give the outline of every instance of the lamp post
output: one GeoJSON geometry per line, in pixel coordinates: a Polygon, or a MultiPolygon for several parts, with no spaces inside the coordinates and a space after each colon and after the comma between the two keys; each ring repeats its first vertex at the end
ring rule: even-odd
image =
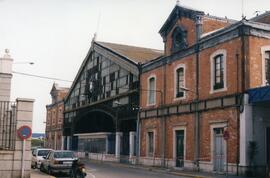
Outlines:
{"type": "Polygon", "coordinates": [[[199,170],[199,153],[200,145],[199,134],[200,136],[199,132],[200,128],[199,127],[200,123],[199,106],[199,97],[198,90],[197,88],[196,92],[192,90],[191,90],[188,88],[186,88],[182,86],[180,86],[180,90],[181,89],[184,91],[190,92],[195,94],[196,98],[195,96],[195,125],[194,136],[195,134],[194,142],[195,146],[194,159],[194,164],[196,164],[196,168],[198,172],[199,170]]]}
{"type": "Polygon", "coordinates": [[[115,155],[117,160],[118,158],[120,162],[121,147],[120,149],[121,142],[121,138],[122,134],[119,131],[119,123],[118,125],[119,119],[119,106],[124,105],[122,104],[118,101],[114,101],[113,104],[115,104],[117,106],[116,115],[116,131],[115,146],[115,155]]]}

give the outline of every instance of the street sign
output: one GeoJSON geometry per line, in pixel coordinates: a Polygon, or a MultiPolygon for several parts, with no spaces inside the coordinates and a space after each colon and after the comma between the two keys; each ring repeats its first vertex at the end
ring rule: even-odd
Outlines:
{"type": "Polygon", "coordinates": [[[223,138],[226,140],[228,140],[230,138],[229,131],[227,130],[225,130],[223,134],[223,138]]]}
{"type": "Polygon", "coordinates": [[[32,132],[32,131],[30,127],[25,125],[23,126],[21,126],[18,130],[17,132],[18,136],[22,139],[20,140],[25,140],[29,138],[30,136],[31,138],[32,132]]]}

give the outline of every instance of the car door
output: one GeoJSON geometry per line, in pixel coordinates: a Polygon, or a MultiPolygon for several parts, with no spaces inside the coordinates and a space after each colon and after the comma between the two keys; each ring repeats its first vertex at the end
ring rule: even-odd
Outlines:
{"type": "Polygon", "coordinates": [[[46,171],[47,170],[48,170],[49,163],[51,154],[53,153],[51,152],[50,151],[46,157],[46,159],[45,159],[43,164],[46,171]]]}
{"type": "Polygon", "coordinates": [[[37,149],[34,149],[32,152],[31,165],[34,166],[36,161],[37,151],[37,149]]]}
{"type": "Polygon", "coordinates": [[[52,166],[54,162],[53,156],[54,158],[54,152],[51,152],[50,157],[49,155],[48,166],[52,166]]]}

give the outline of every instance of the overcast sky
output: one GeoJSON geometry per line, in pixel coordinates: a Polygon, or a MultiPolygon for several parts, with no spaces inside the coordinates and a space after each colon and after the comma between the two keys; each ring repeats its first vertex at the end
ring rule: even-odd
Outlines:
{"type": "MultiPolygon", "coordinates": [[[[176,0],[0,0],[0,55],[2,56],[5,48],[10,49],[10,53],[13,58],[15,63],[23,61],[34,61],[36,65],[30,66],[31,65],[14,64],[13,70],[16,71],[64,79],[73,80],[90,46],[94,33],[97,32],[99,41],[103,41],[133,45],[161,49],[163,49],[163,42],[158,32],[176,3],[176,0]]],[[[44,132],[46,116],[46,110],[45,105],[51,102],[50,94],[49,93],[54,81],[23,76],[14,73],[12,84],[12,100],[18,97],[31,98],[35,99],[33,126],[33,132],[44,132]]],[[[213,15],[230,18],[238,20],[241,19],[242,10],[241,0],[180,0],[182,5],[189,6],[213,15]]],[[[244,0],[244,13],[249,18],[253,16],[256,10],[263,12],[270,9],[270,0],[244,0]]],[[[70,86],[72,83],[55,81],[62,86],[70,86]]]]}

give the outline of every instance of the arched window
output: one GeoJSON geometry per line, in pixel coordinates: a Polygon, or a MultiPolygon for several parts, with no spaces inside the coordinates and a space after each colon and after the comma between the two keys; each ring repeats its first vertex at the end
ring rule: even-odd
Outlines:
{"type": "Polygon", "coordinates": [[[210,56],[211,70],[211,88],[210,93],[213,93],[227,90],[227,86],[226,75],[227,77],[226,70],[226,58],[227,54],[226,50],[222,49],[220,49],[216,51],[210,56]]]}
{"type": "Polygon", "coordinates": [[[185,78],[184,73],[184,67],[181,67],[177,69],[176,72],[176,98],[179,98],[184,96],[184,92],[182,88],[183,86],[184,88],[184,76],[185,78]]]}
{"type": "Polygon", "coordinates": [[[224,87],[224,56],[225,55],[221,54],[214,57],[214,87],[213,85],[214,89],[214,90],[219,89],[225,88],[224,87]]]}
{"type": "Polygon", "coordinates": [[[180,50],[184,49],[188,46],[187,41],[187,31],[181,27],[176,27],[173,32],[172,35],[172,52],[176,52],[180,50]]]}
{"type": "Polygon", "coordinates": [[[155,77],[150,77],[148,80],[148,104],[151,105],[155,104],[156,96],[155,97],[156,93],[156,81],[155,77]]]}

